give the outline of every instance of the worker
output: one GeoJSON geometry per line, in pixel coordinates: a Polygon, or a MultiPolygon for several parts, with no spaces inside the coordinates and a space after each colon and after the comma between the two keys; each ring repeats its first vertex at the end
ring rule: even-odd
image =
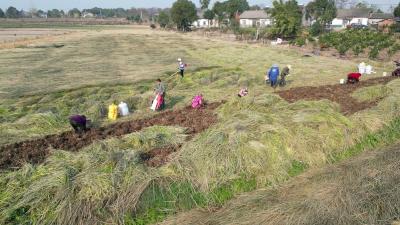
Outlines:
{"type": "Polygon", "coordinates": [[[245,88],[243,88],[239,91],[238,96],[239,97],[241,98],[242,97],[246,96],[248,94],[248,90],[247,87],[245,88]]]}
{"type": "Polygon", "coordinates": [[[361,73],[349,73],[348,76],[347,83],[354,84],[358,82],[359,82],[360,77],[362,76],[361,73]]]}
{"type": "Polygon", "coordinates": [[[86,116],[82,115],[73,115],[69,117],[69,121],[71,126],[72,126],[76,133],[82,133],[88,130],[87,128],[87,124],[88,120],[87,121],[86,116]]]}
{"type": "Polygon", "coordinates": [[[281,73],[280,76],[279,86],[283,87],[284,86],[286,85],[286,75],[287,77],[290,73],[291,67],[291,65],[287,65],[287,66],[283,68],[281,73]]]}
{"type": "Polygon", "coordinates": [[[279,75],[279,68],[277,64],[273,64],[273,65],[268,72],[268,76],[271,87],[276,87],[279,75]]]}
{"type": "Polygon", "coordinates": [[[202,107],[203,103],[203,95],[201,94],[199,94],[195,96],[192,100],[192,108],[198,108],[202,107]]]}
{"type": "Polygon", "coordinates": [[[184,77],[184,73],[186,65],[182,60],[180,57],[178,60],[178,68],[182,79],[184,77]]]}
{"type": "Polygon", "coordinates": [[[159,109],[164,109],[165,105],[165,99],[166,91],[165,86],[161,80],[162,79],[157,79],[156,81],[156,85],[154,90],[155,92],[156,98],[158,102],[157,105],[158,106],[160,106],[156,108],[159,109]],[[158,98],[156,97],[159,96],[158,98]]]}

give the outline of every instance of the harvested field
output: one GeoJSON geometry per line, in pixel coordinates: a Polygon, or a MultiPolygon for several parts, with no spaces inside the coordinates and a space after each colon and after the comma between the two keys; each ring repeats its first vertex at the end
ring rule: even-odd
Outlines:
{"type": "MultiPolygon", "coordinates": [[[[72,151],[76,151],[92,143],[97,140],[101,140],[113,137],[118,137],[141,130],[141,129],[155,125],[170,126],[174,125],[188,128],[187,133],[193,135],[206,129],[217,122],[217,117],[213,112],[222,102],[206,104],[203,108],[197,109],[193,109],[189,106],[177,111],[167,111],[150,118],[116,123],[106,127],[92,129],[86,133],[81,135],[76,134],[72,131],[66,132],[56,135],[50,135],[40,139],[26,141],[4,146],[0,148],[0,168],[5,169],[19,167],[26,162],[35,164],[43,162],[49,154],[51,148],[56,149],[60,149],[72,151]]],[[[150,164],[155,166],[160,163],[155,162],[156,160],[161,161],[165,159],[158,159],[156,151],[153,151],[154,155],[149,155],[147,160],[150,164]],[[157,158],[152,161],[148,161],[153,158],[157,158]]]]}
{"type": "Polygon", "coordinates": [[[333,165],[320,169],[312,170],[292,180],[286,184],[275,188],[261,189],[241,196],[231,201],[224,207],[215,211],[205,210],[193,210],[170,219],[161,224],[165,225],[180,224],[211,224],[216,225],[239,224],[284,224],[288,225],[295,224],[323,224],[327,225],[336,224],[392,224],[393,220],[398,220],[400,204],[400,171],[400,146],[397,144],[391,147],[365,153],[352,159],[347,160],[337,165],[333,165]]]}
{"type": "Polygon", "coordinates": [[[386,84],[392,80],[397,78],[395,77],[382,77],[380,78],[375,78],[362,81],[356,84],[343,85],[339,84],[333,85],[327,85],[315,87],[303,87],[293,88],[289,90],[281,91],[277,92],[280,96],[289,102],[295,102],[299,100],[316,100],[327,99],[337,103],[341,106],[341,110],[345,115],[349,115],[362,110],[367,109],[376,105],[382,99],[380,98],[376,99],[372,101],[365,101],[361,102],[352,97],[351,94],[355,91],[360,88],[381,84],[386,84]]]}
{"type": "Polygon", "coordinates": [[[65,30],[45,29],[0,29],[0,43],[5,42],[15,41],[23,39],[23,40],[27,39],[31,39],[40,37],[44,36],[61,35],[66,34],[70,31],[65,30]]]}

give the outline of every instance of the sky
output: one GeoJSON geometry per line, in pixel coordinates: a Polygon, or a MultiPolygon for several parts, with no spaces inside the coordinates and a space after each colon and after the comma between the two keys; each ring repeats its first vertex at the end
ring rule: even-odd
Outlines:
{"type": "MultiPolygon", "coordinates": [[[[59,9],[68,10],[72,8],[78,8],[80,9],[97,7],[108,8],[129,8],[133,7],[138,8],[147,8],[154,7],[163,8],[170,7],[175,0],[0,0],[0,8],[5,9],[11,6],[21,9],[28,10],[32,8],[42,9],[46,10],[55,8],[59,9]]],[[[399,2],[399,0],[364,0],[367,2],[379,5],[380,8],[386,9],[390,7],[390,5],[397,5],[399,2]]],[[[252,5],[259,4],[263,4],[267,6],[271,6],[272,0],[247,0],[252,5]]],[[[311,0],[298,0],[299,4],[306,4],[311,0]]],[[[199,0],[191,0],[198,5],[199,0]]]]}

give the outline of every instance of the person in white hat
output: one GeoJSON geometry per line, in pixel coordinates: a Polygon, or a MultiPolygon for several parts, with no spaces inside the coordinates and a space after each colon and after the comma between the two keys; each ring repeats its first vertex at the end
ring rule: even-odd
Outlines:
{"type": "Polygon", "coordinates": [[[283,87],[284,86],[286,85],[286,78],[285,80],[286,76],[288,76],[290,73],[290,71],[292,67],[291,65],[287,65],[287,66],[283,68],[280,76],[279,86],[283,87]]]}
{"type": "Polygon", "coordinates": [[[178,68],[182,79],[184,77],[184,73],[186,65],[185,62],[184,64],[181,58],[178,58],[178,65],[179,63],[178,68]]]}

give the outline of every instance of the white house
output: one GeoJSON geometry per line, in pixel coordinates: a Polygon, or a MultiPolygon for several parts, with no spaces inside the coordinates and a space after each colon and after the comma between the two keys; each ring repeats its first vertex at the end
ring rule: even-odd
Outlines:
{"type": "Polygon", "coordinates": [[[272,25],[273,21],[270,15],[265,12],[267,11],[261,10],[247,10],[249,11],[244,11],[240,16],[240,26],[243,27],[264,27],[272,25]]]}
{"type": "Polygon", "coordinates": [[[215,20],[209,20],[204,18],[204,10],[199,10],[197,13],[198,18],[197,20],[193,22],[192,26],[194,26],[196,28],[203,28],[218,27],[218,21],[214,19],[215,20]]]}
{"type": "Polygon", "coordinates": [[[349,25],[354,24],[364,25],[368,26],[369,16],[369,9],[338,9],[336,18],[332,20],[331,26],[334,28],[340,29],[345,28],[349,25]]]}

